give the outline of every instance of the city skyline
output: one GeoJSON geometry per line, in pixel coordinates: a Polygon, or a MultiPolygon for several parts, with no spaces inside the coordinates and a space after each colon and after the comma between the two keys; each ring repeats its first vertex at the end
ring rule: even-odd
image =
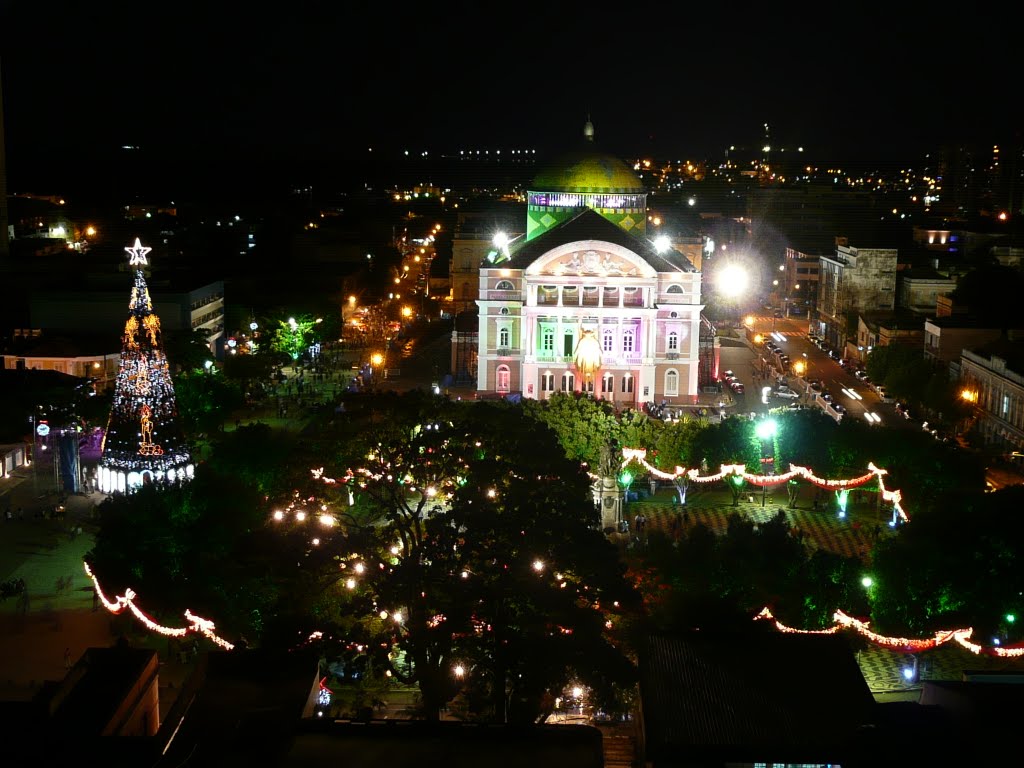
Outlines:
{"type": "Polygon", "coordinates": [[[550,155],[575,143],[588,116],[604,149],[621,156],[650,154],[679,159],[722,159],[728,145],[804,147],[810,162],[917,162],[921,153],[950,142],[999,143],[1020,133],[1009,90],[1009,30],[989,17],[959,15],[955,29],[931,20],[877,22],[870,13],[842,18],[827,28],[793,10],[787,18],[752,20],[750,30],[721,13],[653,7],[634,27],[617,23],[585,4],[563,3],[534,14],[506,15],[469,6],[343,9],[315,2],[272,16],[221,5],[214,10],[186,3],[173,14],[118,2],[86,9],[65,0],[53,0],[43,6],[3,2],[3,78],[9,191],[44,191],[104,175],[113,184],[117,166],[125,167],[121,184],[143,184],[145,175],[206,183],[304,182],[317,173],[355,176],[369,164],[468,150],[528,150],[550,155]]]}

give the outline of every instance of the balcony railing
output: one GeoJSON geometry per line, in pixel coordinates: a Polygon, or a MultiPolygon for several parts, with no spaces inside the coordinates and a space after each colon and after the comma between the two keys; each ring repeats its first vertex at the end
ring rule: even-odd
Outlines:
{"type": "Polygon", "coordinates": [[[521,352],[521,350],[517,348],[505,347],[497,347],[489,351],[491,352],[489,353],[502,357],[518,356],[521,352]]]}
{"type": "Polygon", "coordinates": [[[487,296],[488,300],[497,301],[523,301],[523,293],[519,291],[487,290],[487,296]]]}

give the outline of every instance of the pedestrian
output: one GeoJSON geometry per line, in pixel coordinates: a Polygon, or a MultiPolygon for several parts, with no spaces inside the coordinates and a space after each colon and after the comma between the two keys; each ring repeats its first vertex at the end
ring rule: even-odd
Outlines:
{"type": "Polygon", "coordinates": [[[70,650],[67,646],[64,651],[64,666],[66,670],[71,670],[71,655],[70,650]]]}

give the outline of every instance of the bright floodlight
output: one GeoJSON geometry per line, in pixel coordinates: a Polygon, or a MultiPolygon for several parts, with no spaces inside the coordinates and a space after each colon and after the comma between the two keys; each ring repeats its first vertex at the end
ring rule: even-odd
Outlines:
{"type": "Polygon", "coordinates": [[[736,265],[730,265],[723,268],[718,275],[718,286],[724,295],[731,297],[736,297],[743,293],[747,287],[749,278],[747,272],[743,268],[736,265]]]}
{"type": "Polygon", "coordinates": [[[765,419],[757,424],[755,431],[758,438],[763,440],[773,437],[776,432],[776,424],[774,420],[770,419],[765,419]]]}
{"type": "Polygon", "coordinates": [[[665,235],[661,235],[653,241],[653,245],[658,253],[662,253],[671,247],[671,241],[669,237],[665,235]]]}
{"type": "Polygon", "coordinates": [[[499,249],[504,249],[508,242],[508,235],[504,232],[497,232],[493,238],[493,244],[499,249]]]}

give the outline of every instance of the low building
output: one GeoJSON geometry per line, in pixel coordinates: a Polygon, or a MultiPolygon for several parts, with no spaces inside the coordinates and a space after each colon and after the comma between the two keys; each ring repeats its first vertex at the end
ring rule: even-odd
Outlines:
{"type": "Polygon", "coordinates": [[[857,337],[854,343],[848,343],[844,353],[845,357],[864,361],[875,347],[895,345],[913,346],[919,349],[924,339],[924,320],[918,315],[908,311],[861,313],[858,317],[857,337]]]}
{"type": "MultiPolygon", "coordinates": [[[[924,323],[924,353],[926,358],[950,367],[955,371],[963,350],[979,348],[996,341],[1004,335],[1004,330],[969,315],[951,315],[943,317],[927,318],[924,323]]],[[[1009,332],[1011,336],[1024,334],[1024,329],[1016,329],[1009,332]]]]}

